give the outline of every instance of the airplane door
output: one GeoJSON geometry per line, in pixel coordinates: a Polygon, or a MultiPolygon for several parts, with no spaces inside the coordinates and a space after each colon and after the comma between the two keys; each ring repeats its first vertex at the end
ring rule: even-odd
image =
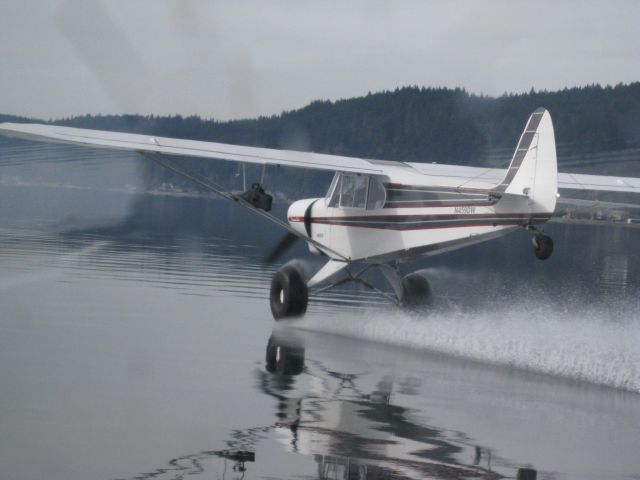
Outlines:
{"type": "Polygon", "coordinates": [[[313,208],[313,216],[315,219],[312,226],[312,235],[315,240],[332,248],[331,225],[331,221],[339,205],[340,191],[340,181],[341,175],[337,172],[329,188],[326,197],[317,201],[313,208]]]}
{"type": "Polygon", "coordinates": [[[359,238],[362,234],[361,229],[352,228],[345,223],[345,217],[360,217],[365,215],[366,201],[369,178],[367,175],[357,174],[345,174],[341,175],[340,180],[336,186],[331,203],[334,207],[331,213],[332,219],[330,233],[330,238],[334,249],[348,257],[352,257],[358,254],[361,239],[359,238]],[[338,220],[340,217],[342,221],[338,220]]]}

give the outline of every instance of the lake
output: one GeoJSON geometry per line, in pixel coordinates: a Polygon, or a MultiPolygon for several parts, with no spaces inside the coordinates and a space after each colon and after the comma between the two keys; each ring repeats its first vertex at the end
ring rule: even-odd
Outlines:
{"type": "MultiPolygon", "coordinates": [[[[551,224],[546,228],[556,244],[554,256],[546,262],[536,261],[525,231],[462,250],[402,264],[403,273],[419,269],[430,279],[436,300],[430,315],[410,316],[356,285],[312,296],[306,318],[277,324],[271,317],[267,298],[271,277],[280,265],[265,265],[264,257],[282,235],[275,227],[234,206],[212,198],[148,193],[136,159],[112,153],[25,146],[4,151],[0,161],[0,470],[4,479],[330,478],[334,479],[488,478],[599,479],[632,479],[640,475],[640,229],[634,227],[551,224]]],[[[310,255],[304,245],[297,245],[282,262],[300,257],[309,271],[320,267],[322,259],[310,255]]],[[[276,205],[276,213],[283,215],[286,206],[276,205]]],[[[370,281],[384,286],[375,274],[370,281]]]]}

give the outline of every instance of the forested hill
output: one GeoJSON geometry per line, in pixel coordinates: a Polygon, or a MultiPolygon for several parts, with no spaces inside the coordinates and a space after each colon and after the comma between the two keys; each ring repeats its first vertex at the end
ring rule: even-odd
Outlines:
{"type": "Polygon", "coordinates": [[[551,112],[555,127],[560,163],[578,165],[582,159],[591,166],[596,158],[597,169],[603,173],[611,170],[616,159],[623,160],[625,169],[634,168],[636,174],[640,173],[640,82],[612,87],[591,86],[550,92],[546,91],[504,95],[497,98],[474,95],[460,89],[408,87],[339,101],[316,101],[301,109],[258,119],[221,122],[193,117],[172,116],[168,117],[131,115],[113,116],[83,116],[56,121],[61,124],[81,127],[156,134],[160,136],[180,137],[277,148],[286,148],[391,160],[496,165],[508,160],[529,114],[537,107],[544,106],[551,112]]]}

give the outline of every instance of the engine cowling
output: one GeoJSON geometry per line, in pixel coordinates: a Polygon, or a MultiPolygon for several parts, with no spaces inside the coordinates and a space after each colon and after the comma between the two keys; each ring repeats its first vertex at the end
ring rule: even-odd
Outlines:
{"type": "MultiPolygon", "coordinates": [[[[288,222],[295,230],[307,237],[312,238],[312,215],[313,207],[318,198],[313,198],[311,199],[307,199],[299,200],[291,204],[287,213],[288,222]]],[[[321,253],[316,247],[308,243],[308,246],[311,253],[318,255],[321,253]]]]}

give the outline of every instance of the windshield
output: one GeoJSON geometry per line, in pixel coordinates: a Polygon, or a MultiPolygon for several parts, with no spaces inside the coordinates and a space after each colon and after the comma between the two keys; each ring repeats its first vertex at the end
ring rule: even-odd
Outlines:
{"type": "Polygon", "coordinates": [[[366,197],[368,186],[368,177],[363,175],[351,174],[343,174],[341,184],[340,207],[365,208],[366,202],[366,197]]]}
{"type": "Polygon", "coordinates": [[[383,207],[386,199],[386,192],[384,186],[378,179],[364,175],[352,174],[336,174],[327,192],[327,204],[329,207],[356,208],[365,208],[369,210],[379,209],[383,207]]]}
{"type": "Polygon", "coordinates": [[[338,173],[336,173],[327,194],[327,205],[330,207],[337,207],[339,203],[341,183],[341,175],[338,173]]]}

